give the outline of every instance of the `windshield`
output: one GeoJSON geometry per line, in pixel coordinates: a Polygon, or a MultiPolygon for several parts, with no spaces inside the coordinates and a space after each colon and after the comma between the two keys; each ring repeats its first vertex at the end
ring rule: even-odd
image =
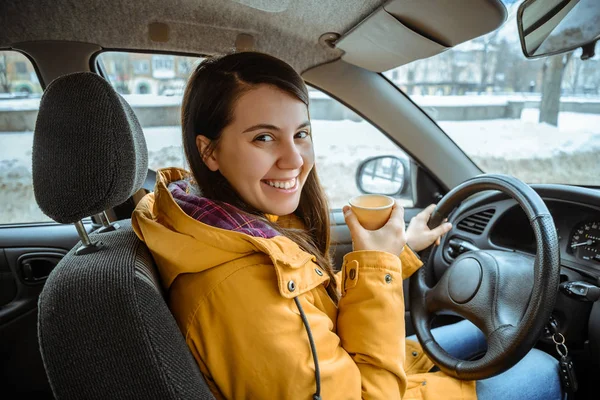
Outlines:
{"type": "Polygon", "coordinates": [[[582,62],[580,49],[568,54],[533,60],[527,59],[522,55],[515,16],[520,1],[504,0],[509,16],[507,22],[496,31],[458,46],[441,54],[388,71],[383,74],[403,91],[432,118],[461,149],[486,173],[503,173],[513,175],[529,183],[558,183],[595,186],[600,186],[600,62],[600,56],[582,62]]]}

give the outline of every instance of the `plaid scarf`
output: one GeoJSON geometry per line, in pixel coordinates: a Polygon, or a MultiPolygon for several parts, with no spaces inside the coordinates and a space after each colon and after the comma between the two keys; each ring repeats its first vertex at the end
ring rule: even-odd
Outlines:
{"type": "Polygon", "coordinates": [[[218,203],[209,199],[201,197],[197,190],[189,181],[185,180],[172,182],[168,185],[168,189],[172,195],[175,201],[185,213],[196,220],[211,226],[227,230],[244,233],[254,237],[271,238],[280,234],[269,225],[255,217],[243,213],[237,208],[226,203],[218,203]]]}

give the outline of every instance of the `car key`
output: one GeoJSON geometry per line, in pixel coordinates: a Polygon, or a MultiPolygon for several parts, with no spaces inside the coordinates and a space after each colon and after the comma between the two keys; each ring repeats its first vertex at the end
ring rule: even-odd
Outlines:
{"type": "Polygon", "coordinates": [[[567,355],[568,356],[562,356],[559,362],[561,382],[565,391],[573,393],[577,391],[578,387],[578,384],[572,362],[571,357],[567,355]]]}
{"type": "Polygon", "coordinates": [[[555,343],[557,352],[561,357],[559,361],[559,372],[563,389],[567,392],[573,393],[577,391],[578,387],[578,384],[572,360],[568,354],[568,350],[565,344],[565,337],[560,333],[555,333],[552,337],[553,342],[555,343]]]}

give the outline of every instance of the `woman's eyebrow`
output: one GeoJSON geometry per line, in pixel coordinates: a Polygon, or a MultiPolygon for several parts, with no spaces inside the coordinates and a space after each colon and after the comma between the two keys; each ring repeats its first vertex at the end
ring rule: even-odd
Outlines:
{"type": "MultiPolygon", "coordinates": [[[[282,129],[272,124],[256,124],[244,130],[242,133],[250,132],[263,129],[266,130],[272,130],[279,131],[282,129]]],[[[296,130],[307,127],[310,127],[310,121],[306,121],[300,124],[296,130]]]]}
{"type": "Polygon", "coordinates": [[[279,131],[280,129],[279,127],[269,124],[257,124],[248,128],[241,133],[244,133],[249,132],[261,129],[268,130],[274,130],[279,131]]]}
{"type": "Polygon", "coordinates": [[[297,129],[295,130],[298,130],[302,128],[311,127],[310,121],[308,120],[299,125],[297,129]]]}

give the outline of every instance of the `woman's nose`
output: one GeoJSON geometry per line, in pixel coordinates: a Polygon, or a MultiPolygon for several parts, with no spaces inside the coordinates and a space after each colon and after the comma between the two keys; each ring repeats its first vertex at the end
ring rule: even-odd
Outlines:
{"type": "Polygon", "coordinates": [[[304,162],[302,155],[301,150],[296,143],[292,142],[293,143],[286,143],[281,150],[281,154],[277,164],[279,168],[284,169],[296,169],[301,168],[304,162]]]}

